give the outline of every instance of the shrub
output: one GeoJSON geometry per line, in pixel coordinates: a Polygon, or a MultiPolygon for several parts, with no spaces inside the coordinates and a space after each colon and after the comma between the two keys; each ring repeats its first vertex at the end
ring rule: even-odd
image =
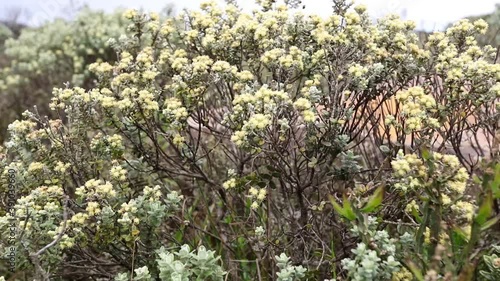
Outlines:
{"type": "MultiPolygon", "coordinates": [[[[492,47],[478,47],[473,35],[487,31],[486,22],[462,20],[444,32],[435,32],[421,48],[413,24],[390,15],[373,24],[363,6],[354,7],[345,1],[335,1],[334,13],[327,19],[290,12],[287,6],[266,1],[250,16],[231,3],[220,9],[214,2],[203,3],[200,11],[187,12],[174,19],[160,20],[157,14],[144,15],[133,10],[125,12],[131,34],[113,43],[119,56],[116,62],[97,62],[88,67],[99,79],[95,88],[66,87],[54,90],[50,106],[56,118],[50,119],[30,111],[9,126],[10,137],[3,153],[4,182],[14,170],[19,198],[15,207],[15,215],[5,214],[0,221],[5,225],[12,219],[17,223],[17,270],[28,279],[47,280],[101,279],[122,278],[174,280],[173,269],[156,262],[155,250],[163,247],[174,249],[186,244],[210,257],[209,267],[193,262],[194,253],[185,246],[176,254],[160,249],[160,255],[189,270],[183,272],[193,278],[205,278],[207,272],[232,280],[319,280],[332,279],[363,280],[471,280],[479,275],[478,264],[490,244],[499,242],[498,217],[500,170],[498,163],[498,99],[500,95],[500,65],[493,63],[495,51],[492,47]]],[[[7,254],[7,233],[2,233],[0,249],[7,254]]]]}
{"type": "Polygon", "coordinates": [[[492,13],[477,17],[470,17],[471,20],[475,20],[482,19],[488,23],[490,27],[487,32],[483,35],[478,36],[478,44],[482,45],[486,45],[499,46],[500,44],[500,5],[496,4],[495,10],[492,13]]]}
{"type": "MultiPolygon", "coordinates": [[[[23,111],[35,105],[41,115],[51,114],[47,107],[53,87],[68,83],[77,86],[91,87],[95,78],[91,76],[87,68],[89,64],[100,60],[112,62],[116,59],[116,53],[106,42],[111,38],[117,38],[125,32],[125,23],[121,17],[121,13],[108,14],[85,9],[80,12],[75,20],[70,21],[59,19],[36,28],[24,28],[19,37],[9,39],[5,43],[5,50],[1,49],[5,54],[8,62],[1,64],[0,75],[0,87],[1,97],[0,110],[5,113],[0,124],[0,128],[3,133],[9,123],[20,117],[23,111]]],[[[3,30],[0,26],[0,44],[7,38],[2,38],[3,30]]],[[[6,134],[2,133],[0,139],[3,143],[6,134]]]]}

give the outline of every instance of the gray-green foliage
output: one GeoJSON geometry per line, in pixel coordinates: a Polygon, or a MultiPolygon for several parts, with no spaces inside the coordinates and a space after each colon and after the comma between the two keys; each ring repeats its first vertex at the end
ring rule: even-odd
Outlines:
{"type": "Polygon", "coordinates": [[[493,246],[493,249],[492,249],[490,254],[483,257],[484,263],[486,265],[484,269],[480,270],[480,274],[483,279],[481,280],[495,281],[500,279],[500,246],[493,246]]]}
{"type": "Polygon", "coordinates": [[[304,267],[300,266],[295,266],[291,265],[290,260],[290,258],[284,253],[283,253],[279,256],[275,256],[276,261],[277,265],[280,270],[277,274],[277,280],[280,281],[298,281],[303,279],[307,270],[304,267]]]}
{"type": "MultiPolygon", "coordinates": [[[[183,245],[179,251],[175,252],[171,252],[162,247],[157,251],[158,257],[156,261],[158,273],[158,277],[163,281],[188,281],[195,280],[222,281],[226,273],[219,264],[220,257],[215,255],[215,251],[207,250],[204,246],[200,246],[197,250],[191,250],[188,245],[183,245]]],[[[135,269],[133,281],[154,280],[153,275],[148,268],[146,266],[135,269]]],[[[115,281],[121,281],[130,280],[128,273],[121,273],[115,277],[115,281]]],[[[294,279],[282,279],[283,281],[288,280],[296,280],[294,279]]]]}
{"type": "Polygon", "coordinates": [[[358,243],[357,247],[352,250],[353,258],[347,258],[342,260],[342,266],[348,273],[350,280],[362,281],[377,280],[391,280],[393,272],[398,271],[401,265],[397,260],[396,255],[396,241],[390,238],[387,230],[377,230],[377,225],[376,218],[371,217],[367,217],[366,225],[360,226],[355,226],[351,231],[353,235],[362,237],[363,242],[358,243]],[[375,247],[368,246],[367,241],[370,241],[375,247]]]}

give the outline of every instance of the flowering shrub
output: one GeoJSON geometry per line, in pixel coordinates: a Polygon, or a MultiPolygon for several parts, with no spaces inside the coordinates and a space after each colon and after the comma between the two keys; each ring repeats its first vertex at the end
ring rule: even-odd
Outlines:
{"type": "MultiPolygon", "coordinates": [[[[47,118],[30,111],[9,126],[10,137],[1,156],[5,182],[9,169],[16,172],[19,197],[13,213],[4,214],[1,223],[17,222],[18,271],[31,279],[44,280],[86,278],[128,280],[186,280],[190,279],[267,280],[472,280],[489,242],[498,242],[498,208],[500,169],[498,162],[498,99],[500,95],[500,65],[494,63],[495,52],[491,46],[478,47],[473,35],[487,31],[485,21],[460,21],[445,32],[435,32],[424,46],[419,46],[414,24],[390,15],[373,24],[363,6],[353,6],[345,1],[335,1],[334,12],[328,19],[303,15],[273,1],[261,1],[261,9],[247,15],[232,3],[220,8],[213,1],[201,4],[201,11],[186,12],[175,19],[165,19],[131,10],[125,13],[130,33],[112,43],[118,55],[117,62],[102,61],[91,64],[87,70],[97,77],[96,87],[56,87],[49,105],[56,118],[47,118]],[[164,250],[186,244],[178,253],[164,250]]],[[[7,243],[1,235],[0,250],[7,255],[7,243]]]]}
{"type": "Polygon", "coordinates": [[[2,49],[0,49],[1,50],[3,51],[3,45],[6,40],[13,36],[13,34],[9,27],[2,23],[0,23],[0,45],[2,45],[2,49]]]}
{"type": "MultiPolygon", "coordinates": [[[[24,28],[19,37],[6,40],[12,32],[7,32],[4,27],[0,25],[0,52],[5,53],[8,63],[2,63],[0,71],[0,85],[1,99],[0,108],[4,113],[0,127],[3,132],[8,124],[21,116],[23,111],[36,105],[41,115],[51,114],[47,109],[47,102],[50,98],[52,88],[68,82],[76,86],[92,86],[93,78],[87,68],[89,64],[99,60],[113,62],[116,58],[116,53],[107,43],[110,38],[117,38],[125,32],[126,23],[121,17],[121,13],[107,14],[84,9],[80,12],[75,20],[69,21],[59,19],[36,28],[24,28]]],[[[5,140],[5,133],[0,134],[0,140],[5,140]]]]}
{"type": "Polygon", "coordinates": [[[500,28],[500,5],[497,3],[494,11],[490,14],[483,15],[478,17],[470,17],[471,20],[484,19],[488,23],[490,27],[486,33],[478,36],[478,43],[481,45],[487,45],[498,46],[500,43],[500,33],[498,32],[500,28]]]}

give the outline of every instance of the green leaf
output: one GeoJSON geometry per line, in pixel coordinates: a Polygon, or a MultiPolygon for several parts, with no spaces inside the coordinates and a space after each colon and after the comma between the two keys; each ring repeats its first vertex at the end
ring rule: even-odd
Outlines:
{"type": "Polygon", "coordinates": [[[260,173],[260,177],[263,179],[268,180],[272,180],[273,176],[272,178],[272,175],[266,173],[262,173],[261,175],[260,173]]]}
{"type": "Polygon", "coordinates": [[[479,226],[482,226],[487,220],[491,215],[492,209],[493,200],[492,196],[491,191],[488,191],[481,206],[478,211],[475,221],[479,226]]]}
{"type": "Polygon", "coordinates": [[[495,173],[493,181],[491,184],[491,189],[495,198],[498,199],[500,199],[500,164],[496,164],[495,169],[495,173]]]}
{"type": "Polygon", "coordinates": [[[469,240],[469,238],[467,234],[459,227],[455,226],[452,231],[452,241],[454,246],[458,246],[459,248],[465,245],[469,240]]]}
{"type": "Polygon", "coordinates": [[[352,221],[356,219],[356,216],[354,211],[350,202],[344,194],[344,211],[345,209],[347,216],[345,217],[351,221],[352,221]]]}
{"type": "Polygon", "coordinates": [[[429,160],[431,158],[431,154],[429,150],[425,148],[423,148],[421,154],[422,154],[422,158],[425,160],[429,160]]]}
{"type": "Polygon", "coordinates": [[[356,216],[353,209],[351,204],[345,195],[343,197],[343,205],[342,207],[337,203],[333,197],[334,196],[329,195],[329,199],[333,207],[337,213],[349,220],[352,221],[356,219],[356,216]]]}
{"type": "Polygon", "coordinates": [[[308,166],[309,168],[313,168],[317,165],[317,161],[318,161],[316,157],[312,157],[310,163],[309,161],[308,166]]]}
{"type": "Polygon", "coordinates": [[[365,206],[365,207],[361,209],[362,212],[367,213],[371,212],[381,205],[383,199],[384,191],[384,186],[381,186],[376,190],[368,202],[365,206]]]}
{"type": "Polygon", "coordinates": [[[497,224],[500,219],[500,217],[495,217],[487,221],[483,224],[481,226],[481,231],[484,231],[497,224]]]}
{"type": "Polygon", "coordinates": [[[414,218],[415,218],[418,223],[422,223],[422,219],[423,220],[419,213],[417,209],[413,208],[412,210],[412,214],[414,218]]]}
{"type": "Polygon", "coordinates": [[[269,187],[274,190],[275,189],[277,189],[276,183],[274,181],[270,181],[269,183],[269,187]]]}
{"type": "Polygon", "coordinates": [[[412,272],[414,277],[419,281],[423,281],[424,279],[423,275],[420,269],[411,261],[407,261],[406,264],[407,268],[412,272]]]}

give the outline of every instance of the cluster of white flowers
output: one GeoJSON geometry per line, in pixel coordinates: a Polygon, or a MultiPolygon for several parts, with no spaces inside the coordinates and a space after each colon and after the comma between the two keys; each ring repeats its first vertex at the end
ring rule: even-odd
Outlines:
{"type": "MultiPolygon", "coordinates": [[[[409,134],[413,132],[422,130],[424,128],[436,128],[440,127],[439,121],[435,118],[431,117],[432,113],[436,111],[436,102],[432,95],[426,95],[422,87],[416,86],[418,87],[412,87],[405,91],[398,92],[396,96],[397,101],[401,104],[402,107],[400,115],[404,120],[404,129],[406,134],[409,134]]],[[[393,124],[397,126],[401,126],[401,124],[396,124],[394,116],[387,116],[385,122],[387,126],[393,124]]]]}
{"type": "Polygon", "coordinates": [[[125,225],[135,224],[135,225],[139,224],[140,220],[134,215],[137,213],[138,209],[136,200],[132,199],[127,203],[122,203],[120,210],[118,211],[121,215],[122,216],[118,219],[118,223],[125,225]]]}
{"type": "Polygon", "coordinates": [[[236,187],[237,182],[235,178],[231,178],[229,179],[223,183],[223,188],[227,190],[231,189],[235,187],[236,187]]]}
{"type": "Polygon", "coordinates": [[[59,173],[64,174],[71,166],[71,164],[69,163],[64,163],[60,161],[59,160],[56,164],[55,168],[54,166],[54,171],[59,173]]]}
{"type": "MultiPolygon", "coordinates": [[[[150,201],[158,201],[162,195],[161,188],[159,185],[156,185],[152,188],[148,186],[145,186],[143,190],[143,195],[150,201]]],[[[174,191],[173,193],[169,194],[169,196],[173,196],[176,197],[178,196],[177,192],[174,191]]]]}
{"type": "Polygon", "coordinates": [[[97,151],[101,151],[107,154],[111,154],[114,152],[120,152],[124,150],[123,140],[121,135],[116,134],[108,136],[104,136],[103,134],[99,132],[99,133],[95,135],[91,142],[90,146],[92,150],[97,151]]]}
{"type": "MultiPolygon", "coordinates": [[[[440,194],[440,202],[443,206],[446,214],[451,216],[464,230],[470,230],[470,225],[476,209],[475,205],[471,201],[466,201],[464,196],[469,176],[468,172],[460,163],[456,155],[444,155],[436,152],[432,153],[431,158],[433,162],[433,175],[429,175],[429,168],[424,163],[424,161],[414,154],[408,154],[404,155],[400,149],[395,160],[391,162],[395,178],[399,180],[394,185],[395,188],[404,192],[415,192],[418,194],[427,192],[425,187],[429,187],[429,180],[433,177],[439,177],[441,182],[437,187],[439,190],[433,190],[436,194],[440,194]]],[[[419,206],[422,202],[413,200],[406,206],[405,211],[410,214],[420,214],[421,210],[419,206]]]]}
{"type": "Polygon", "coordinates": [[[84,185],[79,187],[75,190],[75,194],[80,197],[93,198],[93,197],[100,198],[111,198],[115,196],[116,192],[113,187],[113,185],[109,182],[104,182],[99,179],[92,179],[87,181],[84,185]]]}
{"type": "Polygon", "coordinates": [[[267,189],[265,188],[260,188],[260,189],[253,187],[252,186],[249,190],[249,197],[254,200],[251,205],[251,208],[255,210],[258,208],[261,203],[265,200],[268,193],[267,189]]]}
{"type": "Polygon", "coordinates": [[[114,161],[113,162],[113,166],[110,171],[110,174],[112,178],[118,181],[123,182],[127,180],[127,171],[128,170],[124,169],[121,165],[120,166],[116,160],[114,161]]]}
{"type": "Polygon", "coordinates": [[[89,65],[89,71],[93,72],[99,75],[102,75],[111,74],[113,70],[113,66],[107,62],[97,62],[89,65]]]}
{"type": "Polygon", "coordinates": [[[189,114],[186,108],[187,107],[183,107],[182,103],[179,99],[175,98],[171,98],[165,101],[163,113],[170,118],[176,122],[180,123],[184,121],[188,118],[189,114]]]}

